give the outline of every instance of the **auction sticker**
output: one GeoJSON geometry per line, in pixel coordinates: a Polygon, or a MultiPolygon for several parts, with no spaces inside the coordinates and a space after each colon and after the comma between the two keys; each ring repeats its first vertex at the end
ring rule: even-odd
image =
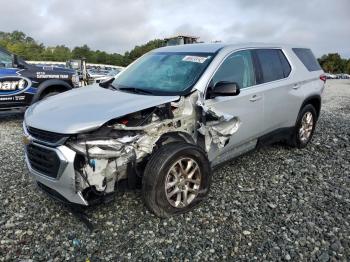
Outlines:
{"type": "Polygon", "coordinates": [[[186,56],[181,60],[184,61],[198,63],[203,63],[209,58],[211,57],[209,56],[205,57],[197,56],[186,56]]]}

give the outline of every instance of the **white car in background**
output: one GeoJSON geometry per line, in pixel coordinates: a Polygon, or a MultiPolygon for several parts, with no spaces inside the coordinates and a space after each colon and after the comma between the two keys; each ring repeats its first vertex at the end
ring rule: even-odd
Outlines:
{"type": "Polygon", "coordinates": [[[111,78],[115,77],[117,75],[124,69],[120,68],[117,68],[119,69],[114,69],[110,71],[107,75],[95,78],[94,81],[94,83],[99,83],[111,78]]]}
{"type": "Polygon", "coordinates": [[[108,73],[108,71],[106,70],[101,69],[97,69],[91,68],[93,69],[88,69],[87,71],[89,78],[95,79],[97,78],[106,76],[108,73]]]}
{"type": "Polygon", "coordinates": [[[325,73],[326,78],[329,79],[337,79],[337,76],[333,74],[327,73],[325,73]]]}
{"type": "Polygon", "coordinates": [[[338,74],[337,77],[339,79],[350,79],[350,75],[349,74],[341,73],[343,74],[338,74]]]}

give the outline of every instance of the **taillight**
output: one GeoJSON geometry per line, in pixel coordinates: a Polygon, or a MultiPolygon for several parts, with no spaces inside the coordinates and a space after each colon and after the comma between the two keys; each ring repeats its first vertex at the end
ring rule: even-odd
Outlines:
{"type": "Polygon", "coordinates": [[[327,79],[326,75],[321,75],[320,77],[320,81],[321,80],[324,82],[326,82],[327,79]]]}

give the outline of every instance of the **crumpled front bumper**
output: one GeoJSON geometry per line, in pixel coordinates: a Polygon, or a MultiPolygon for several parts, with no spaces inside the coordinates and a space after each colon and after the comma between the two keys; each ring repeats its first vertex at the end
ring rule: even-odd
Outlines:
{"type": "Polygon", "coordinates": [[[81,192],[76,192],[75,179],[74,161],[76,153],[72,150],[66,146],[62,145],[55,148],[50,147],[31,141],[33,142],[29,142],[37,147],[45,148],[43,149],[53,151],[57,154],[60,163],[57,175],[55,178],[46,175],[40,172],[33,167],[30,162],[28,155],[28,149],[29,143],[25,147],[25,159],[29,172],[36,181],[41,189],[50,195],[50,196],[63,201],[86,206],[89,204],[83,197],[81,192]]]}

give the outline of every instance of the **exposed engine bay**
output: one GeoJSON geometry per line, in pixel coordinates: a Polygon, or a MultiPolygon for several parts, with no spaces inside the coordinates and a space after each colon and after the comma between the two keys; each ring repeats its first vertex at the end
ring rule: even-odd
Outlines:
{"type": "Polygon", "coordinates": [[[238,130],[240,122],[237,117],[229,116],[203,106],[196,92],[187,97],[183,97],[179,100],[130,114],[107,123],[96,131],[89,133],[76,135],[70,138],[67,145],[78,153],[74,163],[76,191],[83,192],[84,197],[88,199],[91,192],[96,196],[102,196],[114,192],[118,182],[131,176],[143,176],[139,169],[156,148],[166,143],[180,140],[200,146],[207,153],[213,145],[220,149],[226,145],[231,135],[238,130]]]}

